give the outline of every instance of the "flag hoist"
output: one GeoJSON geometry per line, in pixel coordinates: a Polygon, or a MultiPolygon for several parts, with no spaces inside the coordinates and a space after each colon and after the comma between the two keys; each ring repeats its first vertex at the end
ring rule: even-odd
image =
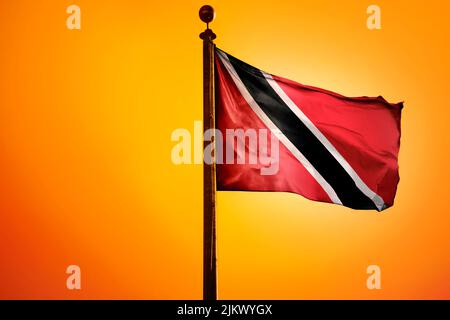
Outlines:
{"type": "MultiPolygon", "coordinates": [[[[217,300],[217,264],[216,241],[216,212],[215,208],[216,198],[216,171],[215,160],[210,164],[203,162],[203,186],[204,190],[203,209],[204,218],[203,253],[203,300],[217,300]]],[[[213,21],[215,14],[214,10],[210,5],[206,5],[200,8],[199,13],[200,19],[206,23],[206,30],[199,35],[203,42],[203,132],[215,128],[215,108],[214,67],[214,59],[215,47],[213,40],[217,37],[209,27],[209,23],[213,21]]],[[[204,148],[210,143],[204,140],[204,148]]]]}

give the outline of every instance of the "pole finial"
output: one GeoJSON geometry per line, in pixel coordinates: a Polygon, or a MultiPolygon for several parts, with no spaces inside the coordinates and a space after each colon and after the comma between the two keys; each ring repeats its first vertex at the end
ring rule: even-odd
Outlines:
{"type": "Polygon", "coordinates": [[[205,5],[201,7],[199,11],[199,16],[202,21],[208,24],[214,20],[215,16],[215,12],[213,7],[209,5],[205,5]]]}
{"type": "Polygon", "coordinates": [[[206,23],[207,27],[205,31],[200,34],[200,38],[206,41],[210,41],[215,40],[216,36],[209,27],[209,23],[213,21],[215,17],[215,12],[212,6],[208,5],[205,5],[200,8],[199,12],[199,16],[202,21],[206,23]]]}

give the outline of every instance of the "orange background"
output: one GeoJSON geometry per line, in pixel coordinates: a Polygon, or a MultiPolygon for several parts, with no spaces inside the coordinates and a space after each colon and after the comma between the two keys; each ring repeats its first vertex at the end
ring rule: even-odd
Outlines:
{"type": "MultiPolygon", "coordinates": [[[[200,32],[205,28],[197,13],[204,1],[164,1],[132,0],[122,1],[76,0],[81,9],[82,30],[66,29],[66,9],[72,1],[17,1],[1,1],[0,11],[0,298],[46,298],[201,299],[202,292],[202,166],[175,166],[171,161],[171,132],[177,128],[193,129],[193,121],[202,118],[202,69],[200,32]],[[66,267],[72,263],[82,267],[82,291],[66,290],[66,267]]],[[[219,297],[223,299],[300,299],[327,298],[346,299],[450,298],[450,233],[448,147],[450,48],[450,1],[375,1],[382,9],[382,29],[371,31],[366,28],[366,9],[373,1],[230,1],[210,1],[218,13],[212,27],[218,36],[217,45],[240,59],[277,75],[351,96],[382,95],[391,102],[405,101],[400,158],[400,182],[395,206],[383,213],[359,212],[333,205],[312,202],[292,194],[227,192],[218,194],[219,297]],[[372,263],[382,267],[382,290],[369,291],[366,287],[366,267],[372,263]]]]}

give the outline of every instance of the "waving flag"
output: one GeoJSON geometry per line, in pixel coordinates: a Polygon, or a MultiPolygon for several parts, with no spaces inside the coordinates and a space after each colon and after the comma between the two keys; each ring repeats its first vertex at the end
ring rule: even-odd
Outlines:
{"type": "MultiPolygon", "coordinates": [[[[216,68],[216,128],[222,132],[231,129],[267,129],[279,141],[278,171],[273,175],[262,175],[259,169],[265,164],[226,163],[217,165],[217,190],[294,192],[312,200],[333,203],[356,209],[374,209],[381,211],[393,205],[399,179],[398,168],[398,157],[400,142],[400,126],[402,103],[392,104],[380,97],[364,97],[350,98],[325,90],[300,84],[265,72],[247,64],[216,48],[215,62],[216,68]]],[[[249,153],[254,152],[246,146],[245,152],[249,153]]]]}

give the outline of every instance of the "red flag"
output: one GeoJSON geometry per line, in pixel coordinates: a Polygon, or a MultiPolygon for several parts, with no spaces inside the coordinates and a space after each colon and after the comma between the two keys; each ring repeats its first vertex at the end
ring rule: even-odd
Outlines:
{"type": "Polygon", "coordinates": [[[398,168],[398,157],[400,142],[400,126],[402,103],[392,104],[380,97],[367,97],[349,98],[330,91],[304,85],[276,76],[268,74],[237,59],[217,48],[216,53],[216,128],[221,132],[227,151],[217,166],[217,190],[264,191],[294,192],[312,200],[339,204],[356,209],[375,209],[380,211],[393,205],[399,179],[398,168]],[[271,160],[263,159],[266,150],[271,160]],[[255,155],[261,157],[256,161],[250,161],[255,155]],[[258,138],[256,147],[250,140],[258,138]],[[268,131],[270,137],[259,134],[268,131]],[[245,148],[239,150],[239,143],[245,148]],[[264,140],[267,144],[262,148],[264,140]]]}

